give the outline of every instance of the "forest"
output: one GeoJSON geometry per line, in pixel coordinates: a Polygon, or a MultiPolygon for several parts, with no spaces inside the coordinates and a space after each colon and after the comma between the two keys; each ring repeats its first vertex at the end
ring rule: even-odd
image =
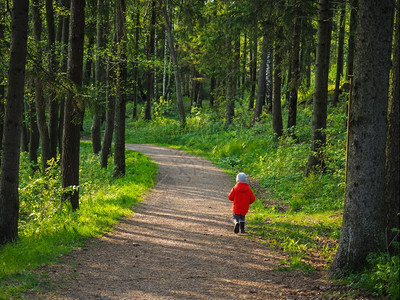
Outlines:
{"type": "Polygon", "coordinates": [[[126,150],[126,143],[166,145],[205,157],[232,175],[240,171],[246,172],[257,197],[248,219],[249,233],[262,239],[268,247],[281,249],[290,255],[284,269],[309,273],[318,268],[325,270],[334,279],[375,296],[399,299],[399,177],[400,1],[348,0],[241,0],[162,0],[0,0],[0,129],[2,133],[0,183],[0,298],[14,297],[38,284],[31,271],[80,245],[88,238],[100,236],[131,211],[130,209],[156,181],[157,166],[144,155],[126,150]],[[323,258],[322,266],[312,264],[313,257],[323,258]]]}

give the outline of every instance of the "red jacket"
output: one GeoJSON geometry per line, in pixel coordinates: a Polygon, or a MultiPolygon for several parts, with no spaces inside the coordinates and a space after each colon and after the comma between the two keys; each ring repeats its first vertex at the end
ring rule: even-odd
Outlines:
{"type": "Polygon", "coordinates": [[[234,214],[241,215],[246,215],[248,211],[249,207],[249,205],[253,203],[255,200],[255,196],[249,185],[247,183],[239,182],[232,189],[228,196],[229,201],[233,201],[233,205],[232,209],[234,214]]]}

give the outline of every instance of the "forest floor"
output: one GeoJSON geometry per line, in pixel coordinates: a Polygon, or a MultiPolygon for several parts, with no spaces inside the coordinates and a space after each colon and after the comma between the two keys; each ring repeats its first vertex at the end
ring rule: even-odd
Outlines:
{"type": "MultiPolygon", "coordinates": [[[[42,268],[37,271],[47,284],[36,292],[24,295],[29,299],[340,299],[346,299],[349,294],[347,288],[334,285],[328,280],[324,271],[316,271],[307,277],[300,270],[280,271],[281,261],[287,258],[285,254],[270,249],[256,239],[243,234],[234,234],[231,222],[231,202],[227,199],[227,195],[234,184],[226,174],[207,160],[174,149],[150,145],[127,145],[127,149],[137,150],[151,157],[160,166],[157,181],[152,191],[147,194],[142,202],[133,208],[134,213],[117,225],[113,231],[101,238],[91,240],[84,246],[61,258],[60,262],[42,268]]],[[[353,294],[352,299],[369,299],[365,297],[353,294]]]]}

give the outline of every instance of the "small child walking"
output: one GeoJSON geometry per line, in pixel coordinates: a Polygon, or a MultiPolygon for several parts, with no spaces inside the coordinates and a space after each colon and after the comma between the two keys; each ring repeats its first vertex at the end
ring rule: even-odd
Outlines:
{"type": "Polygon", "coordinates": [[[255,196],[248,183],[247,182],[247,177],[245,173],[241,172],[237,174],[236,179],[237,184],[233,187],[228,196],[228,199],[233,202],[232,207],[233,214],[232,219],[234,225],[234,233],[238,233],[240,228],[241,233],[245,233],[245,216],[248,211],[250,203],[251,205],[255,200],[255,196]]]}

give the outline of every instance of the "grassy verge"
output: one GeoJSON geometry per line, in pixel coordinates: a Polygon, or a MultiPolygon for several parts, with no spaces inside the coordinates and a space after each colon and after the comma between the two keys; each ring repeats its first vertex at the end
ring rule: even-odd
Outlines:
{"type": "Polygon", "coordinates": [[[73,213],[67,203],[60,204],[61,194],[59,172],[56,162],[46,176],[32,175],[25,158],[22,158],[21,176],[19,240],[13,244],[6,245],[0,249],[0,299],[8,299],[17,297],[22,292],[28,289],[33,289],[40,284],[40,279],[32,273],[33,269],[55,261],[60,256],[85,243],[88,238],[97,237],[112,229],[113,225],[122,217],[132,213],[131,207],[141,199],[141,195],[153,185],[153,181],[156,170],[156,165],[143,155],[132,151],[126,151],[126,177],[117,179],[112,179],[112,168],[100,169],[99,158],[91,153],[91,144],[81,143],[80,183],[80,209],[73,213]]]}
{"type": "MultiPolygon", "coordinates": [[[[317,269],[327,269],[336,252],[340,233],[345,192],[344,174],[345,168],[345,154],[346,120],[345,105],[328,108],[328,122],[326,131],[327,141],[324,151],[325,155],[326,173],[304,176],[305,167],[310,153],[312,113],[310,106],[299,106],[295,139],[286,133],[277,140],[272,130],[272,116],[264,113],[260,122],[249,128],[252,117],[246,105],[236,107],[236,116],[231,127],[224,126],[223,114],[207,109],[195,109],[188,115],[186,128],[181,128],[173,113],[166,109],[166,113],[157,114],[152,121],[137,120],[131,122],[127,140],[133,143],[150,143],[165,144],[207,157],[233,175],[239,171],[246,172],[250,178],[250,184],[255,191],[258,199],[253,205],[247,219],[252,236],[259,239],[268,246],[285,251],[288,258],[282,262],[282,270],[299,269],[308,274],[317,269]]],[[[370,265],[364,273],[352,275],[346,283],[366,290],[377,295],[387,295],[389,299],[398,299],[398,293],[398,274],[399,262],[398,258],[380,254],[377,259],[370,259],[370,265]],[[386,276],[381,270],[382,268],[392,275],[386,276]]],[[[164,110],[158,107],[159,113],[164,110]]],[[[284,125],[287,118],[284,114],[284,125]]]]}

